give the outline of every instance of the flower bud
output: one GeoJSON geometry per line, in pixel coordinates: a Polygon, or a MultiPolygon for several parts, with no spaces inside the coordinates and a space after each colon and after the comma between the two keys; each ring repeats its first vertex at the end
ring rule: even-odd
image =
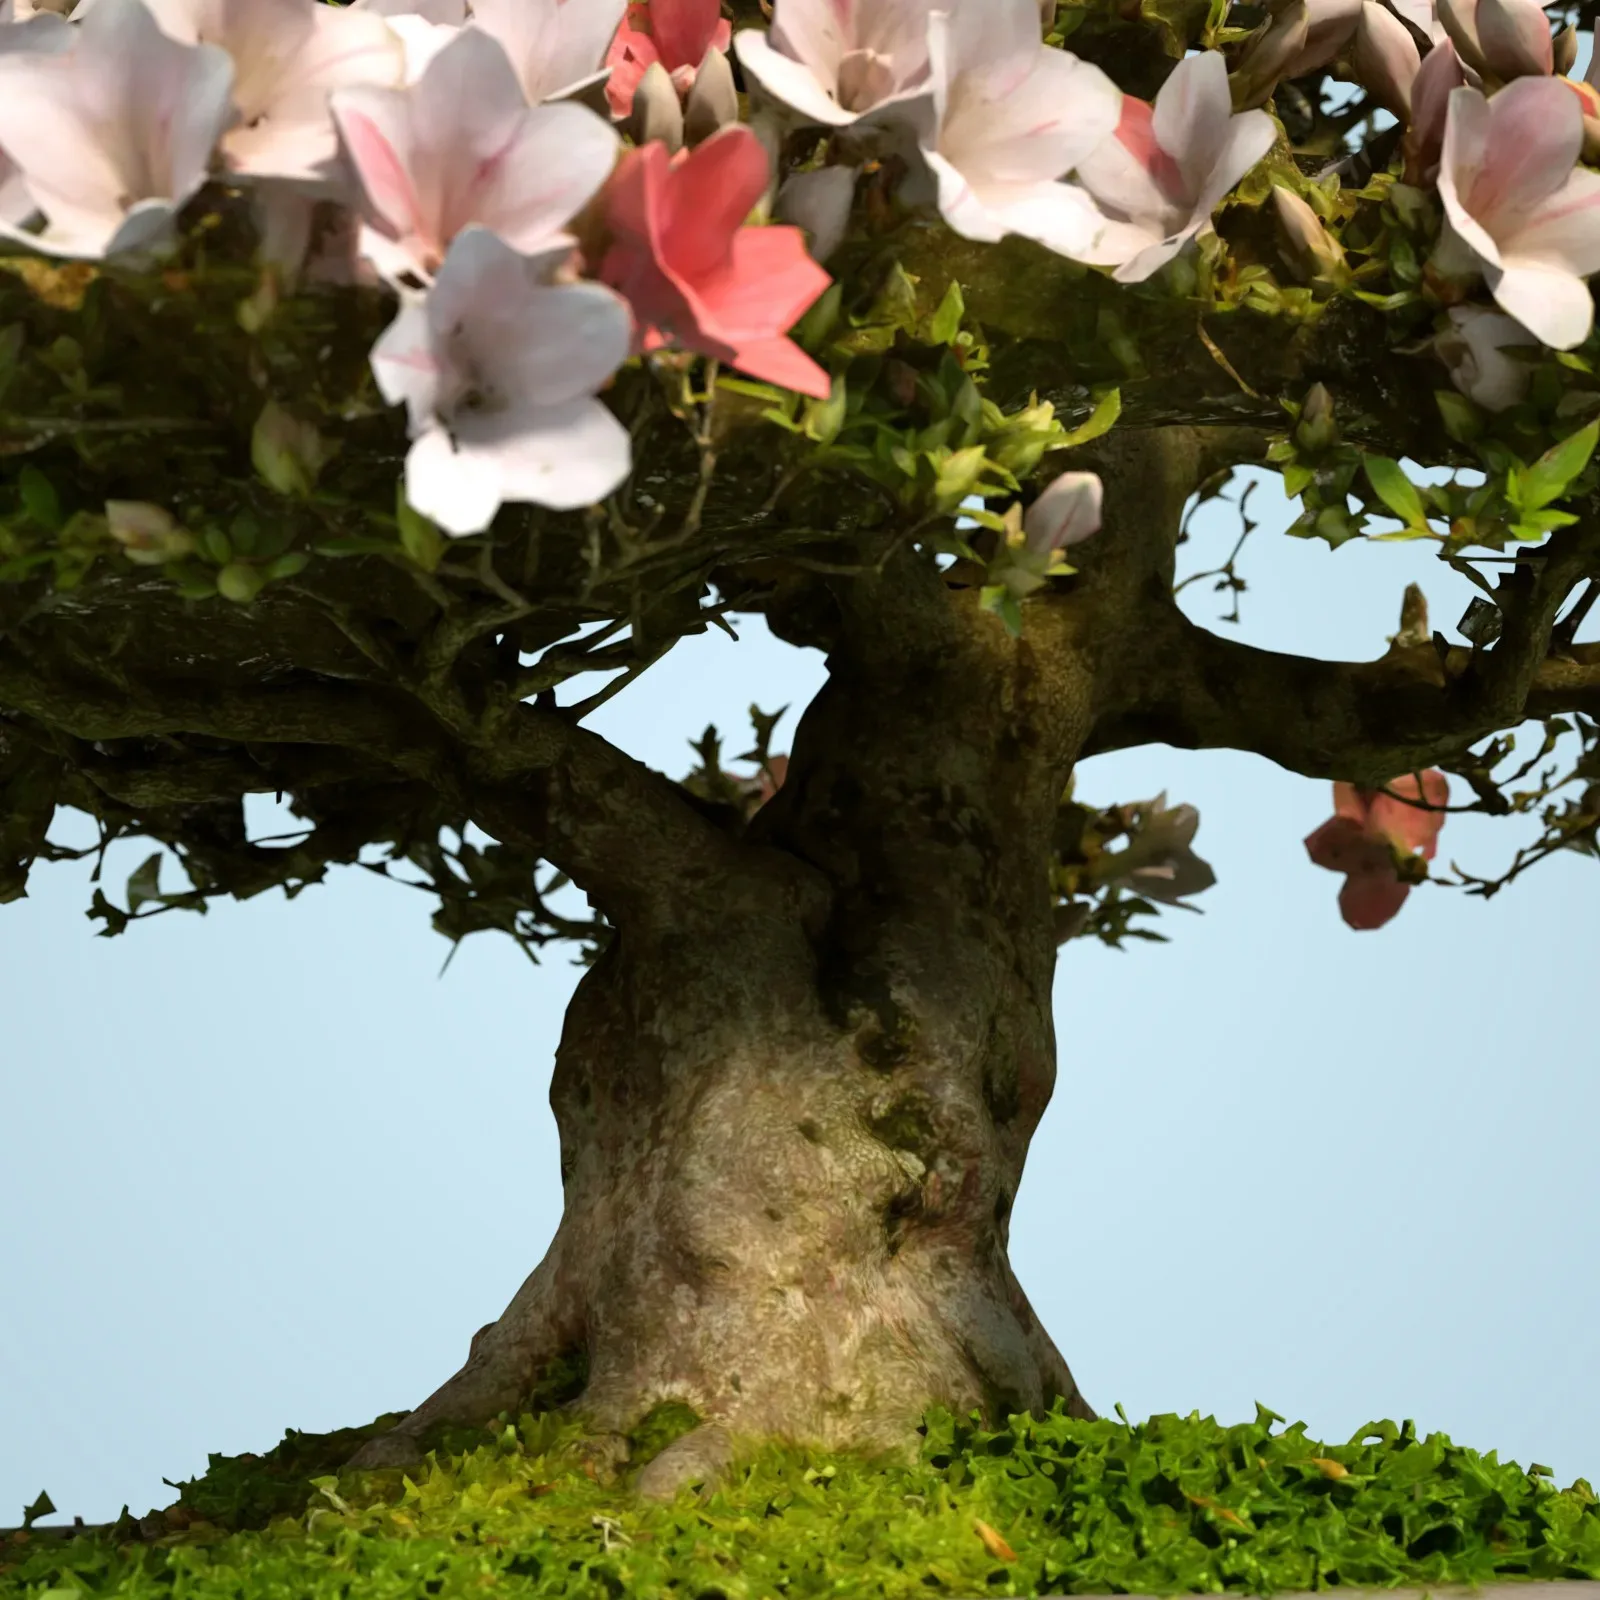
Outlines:
{"type": "Polygon", "coordinates": [[[1442,41],[1434,46],[1422,60],[1411,86],[1411,122],[1404,139],[1405,166],[1404,177],[1407,184],[1428,186],[1439,164],[1450,92],[1466,83],[1466,76],[1461,58],[1451,43],[1442,41]]]}
{"type": "Polygon", "coordinates": [[[639,146],[658,140],[665,144],[669,152],[676,153],[684,144],[683,113],[677,89],[665,67],[658,61],[650,64],[637,85],[626,130],[639,146]]]}
{"type": "Polygon", "coordinates": [[[171,514],[163,508],[147,502],[107,501],[105,507],[106,526],[129,560],[140,565],[156,566],[182,557],[194,550],[194,540],[189,532],[177,524],[171,514]]]}
{"type": "Polygon", "coordinates": [[[738,98],[732,71],[727,55],[711,46],[702,60],[683,110],[683,135],[685,143],[693,147],[723,127],[739,120],[738,98]]]}
{"type": "Polygon", "coordinates": [[[1330,392],[1321,382],[1312,385],[1304,398],[1295,437],[1298,444],[1309,453],[1319,454],[1337,441],[1339,433],[1330,392]]]}
{"type": "Polygon", "coordinates": [[[1326,228],[1315,212],[1301,196],[1281,185],[1273,185],[1273,200],[1279,223],[1287,243],[1284,259],[1302,282],[1338,280],[1345,274],[1345,259],[1342,247],[1326,228]]]}
{"type": "Polygon", "coordinates": [[[297,419],[275,401],[269,401],[260,414],[253,430],[251,444],[252,463],[263,480],[278,493],[300,497],[309,495],[322,468],[336,452],[337,445],[329,446],[314,425],[297,419]]]}
{"type": "Polygon", "coordinates": [[[1556,74],[1565,75],[1571,72],[1576,63],[1578,51],[1578,39],[1576,29],[1569,25],[1553,38],[1552,47],[1553,69],[1556,74]]]}
{"type": "Polygon", "coordinates": [[[1421,60],[1416,44],[1404,23],[1376,0],[1363,0],[1360,20],[1355,33],[1351,64],[1356,76],[1377,102],[1402,122],[1410,122],[1412,86],[1420,68],[1421,60]]]}
{"type": "Polygon", "coordinates": [[[1480,46],[1490,72],[1504,81],[1523,76],[1549,76],[1553,66],[1553,47],[1547,18],[1537,0],[1477,0],[1476,27],[1480,46]]]}
{"type": "Polygon", "coordinates": [[[1028,549],[1041,554],[1065,549],[1092,536],[1101,526],[1103,487],[1097,474],[1079,471],[1063,473],[1054,479],[1026,511],[1023,522],[1028,549]]]}

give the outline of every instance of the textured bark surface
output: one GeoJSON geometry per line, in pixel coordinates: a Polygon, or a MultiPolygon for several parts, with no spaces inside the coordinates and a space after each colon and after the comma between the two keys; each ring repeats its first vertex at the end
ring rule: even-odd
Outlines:
{"type": "Polygon", "coordinates": [[[785,784],[742,839],[740,868],[661,914],[626,924],[575,992],[556,1061],[551,1097],[561,1136],[566,1213],[550,1252],[496,1324],[481,1333],[463,1370],[361,1461],[398,1460],[436,1420],[477,1420],[521,1398],[540,1363],[581,1347],[589,1379],[574,1407],[600,1435],[626,1436],[657,1403],[685,1401],[704,1421],[644,1468],[641,1491],[664,1494],[718,1466],[743,1439],[772,1435],[831,1448],[905,1450],[930,1403],[999,1417],[1064,1399],[1076,1415],[1092,1415],[1008,1265],[1008,1224],[1029,1143],[1054,1087],[1050,834],[1071,761],[1090,730],[1093,672],[1070,638],[1014,640],[925,563],[908,560],[813,625],[835,633],[828,684],[800,722],[785,784]],[[927,608],[914,639],[897,632],[918,594],[927,608]]]}

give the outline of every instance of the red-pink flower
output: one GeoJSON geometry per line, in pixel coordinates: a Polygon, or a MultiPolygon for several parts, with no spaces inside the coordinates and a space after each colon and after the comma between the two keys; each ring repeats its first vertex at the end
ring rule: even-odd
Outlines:
{"type": "Polygon", "coordinates": [[[1334,785],[1336,814],[1304,840],[1313,863],[1347,876],[1338,900],[1344,921],[1351,927],[1362,931],[1381,927],[1398,913],[1411,887],[1400,874],[1401,860],[1419,854],[1424,861],[1434,858],[1445,815],[1443,809],[1424,809],[1418,800],[1433,808],[1443,808],[1449,799],[1448,781],[1444,773],[1434,768],[1418,776],[1413,773],[1383,785],[1389,794],[1339,782],[1334,785]]]}
{"type": "Polygon", "coordinates": [[[709,48],[727,52],[731,41],[731,24],[722,18],[720,0],[633,0],[605,59],[612,72],[607,84],[607,96],[614,115],[621,118],[630,114],[636,89],[646,70],[655,62],[662,62],[682,96],[687,93],[709,48]]]}
{"type": "Polygon", "coordinates": [[[831,283],[829,275],[808,256],[801,229],[784,225],[745,225],[769,181],[768,156],[748,126],[737,124],[722,129],[693,150],[671,158],[659,140],[625,153],[606,189],[610,242],[599,275],[628,299],[635,315],[639,348],[649,351],[669,344],[701,352],[762,380],[821,399],[830,395],[830,376],[784,334],[831,283]]]}

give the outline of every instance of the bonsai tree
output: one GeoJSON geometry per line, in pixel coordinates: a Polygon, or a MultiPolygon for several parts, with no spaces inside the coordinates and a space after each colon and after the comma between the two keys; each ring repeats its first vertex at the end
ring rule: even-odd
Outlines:
{"type": "Polygon", "coordinates": [[[585,964],[553,1069],[566,1209],[552,1248],[439,1388],[353,1458],[362,1467],[415,1461],[440,1424],[485,1424],[564,1371],[598,1471],[623,1465],[627,1437],[664,1401],[699,1419],[644,1467],[640,1491],[667,1497],[765,1439],[904,1453],[927,1411],[1094,1415],[1007,1263],[1007,1220],[1055,1073],[1051,978],[1063,944],[1144,936],[1159,906],[1205,889],[1192,809],[1155,800],[1096,810],[1073,798],[1080,760],[1142,743],[1243,750],[1334,786],[1334,816],[1306,842],[1356,929],[1380,926],[1424,877],[1449,809],[1532,814],[1541,829],[1502,877],[1449,880],[1484,896],[1550,854],[1595,851],[1600,650],[1575,640],[1600,578],[1591,274],[1600,264],[1600,95],[1571,76],[1577,45],[1530,0],[1216,0],[775,0],[354,0],[81,0],[75,10],[0,0],[0,899],[20,897],[62,805],[158,847],[118,901],[95,891],[104,933],[218,897],[298,890],[375,853],[435,890],[439,931],[575,943],[585,964]],[[1307,539],[1424,539],[1482,591],[1452,643],[1412,591],[1381,659],[1339,663],[1253,649],[1186,618],[1173,593],[1186,512],[1247,466],[1279,472],[1307,539]],[[609,746],[584,720],[683,638],[744,614],[827,659],[828,679],[780,754],[766,712],[737,773],[709,731],[698,770],[674,780],[609,746]],[[305,826],[289,845],[251,840],[242,802],[277,793],[305,826]],[[1529,718],[1544,725],[1531,762],[1511,742],[1529,718]]]}

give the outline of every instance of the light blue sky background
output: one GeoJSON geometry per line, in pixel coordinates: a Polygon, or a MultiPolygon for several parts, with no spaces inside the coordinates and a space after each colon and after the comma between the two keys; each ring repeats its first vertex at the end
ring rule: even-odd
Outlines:
{"type": "MultiPolygon", "coordinates": [[[[1202,809],[1198,847],[1220,874],[1202,916],[1168,915],[1171,944],[1120,953],[1073,943],[1057,969],[1060,1080],[1016,1208],[1012,1246],[1022,1280],[1095,1406],[1248,1418],[1257,1399],[1334,1441],[1385,1415],[1513,1459],[1600,1481],[1600,1232],[1600,1084],[1593,1007],[1599,876],[1593,862],[1563,856],[1489,903],[1425,887],[1385,931],[1355,935],[1337,919],[1338,878],[1309,864],[1300,840],[1330,812],[1330,789],[1244,755],[1151,749],[1089,762],[1079,792],[1106,803],[1168,791],[1202,809]]],[[[63,1513],[99,1520],[171,1501],[163,1482],[203,1471],[207,1452],[268,1449],[288,1426],[325,1431],[417,1402],[461,1362],[471,1332],[497,1314],[554,1232],[560,1197],[546,1087],[564,1003],[578,974],[559,951],[537,970],[507,941],[471,939],[444,978],[425,898],[352,870],[305,894],[156,920],[113,942],[92,937],[85,867],[38,870],[30,900],[0,909],[0,1117],[0,1526],[46,1487],[63,1513]]],[[[1247,552],[1243,638],[1329,657],[1380,654],[1408,578],[1419,577],[1447,630],[1470,597],[1466,585],[1416,547],[1305,545],[1278,535],[1280,509],[1247,552]]],[[[592,721],[637,756],[676,774],[693,764],[687,741],[714,720],[742,750],[748,705],[794,705],[776,747],[822,676],[821,658],[780,645],[750,618],[737,645],[715,630],[684,645],[592,721]]],[[[1456,816],[1445,829],[1441,859],[1498,871],[1526,829],[1456,816]]],[[[1235,524],[1221,516],[1185,552],[1206,566],[1223,555],[1235,524]]],[[[1184,597],[1198,618],[1217,616],[1217,599],[1196,585],[1184,597]]],[[[127,846],[107,872],[116,887],[142,857],[127,846]]]]}

